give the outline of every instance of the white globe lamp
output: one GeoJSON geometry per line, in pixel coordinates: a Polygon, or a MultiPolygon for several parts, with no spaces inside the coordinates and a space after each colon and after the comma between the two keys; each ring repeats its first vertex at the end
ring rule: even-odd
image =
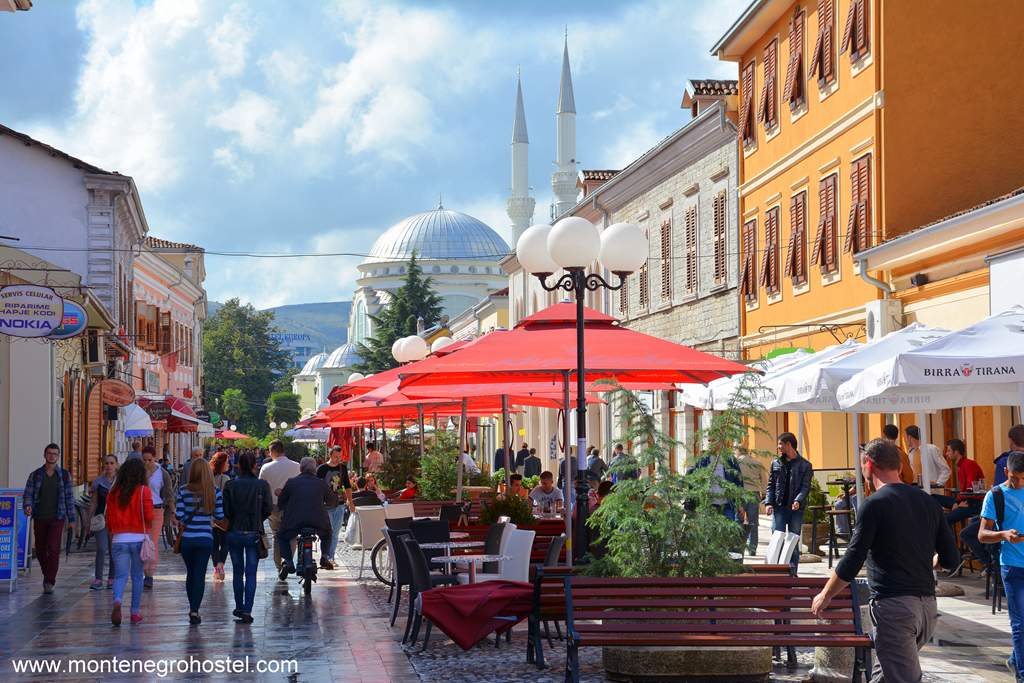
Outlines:
{"type": "Polygon", "coordinates": [[[430,352],[435,353],[444,348],[455,342],[451,337],[440,337],[432,342],[430,346],[430,352]]]}
{"type": "Polygon", "coordinates": [[[237,429],[237,425],[231,424],[233,425],[229,425],[229,430],[234,431],[238,430],[237,429]]]}
{"type": "Polygon", "coordinates": [[[600,235],[596,227],[589,221],[583,218],[575,216],[570,216],[559,221],[552,227],[547,239],[547,246],[551,259],[560,266],[567,269],[584,268],[589,267],[598,257],[601,245],[600,235]]]}
{"type": "Polygon", "coordinates": [[[551,229],[551,225],[539,224],[530,227],[521,235],[517,243],[516,250],[517,258],[524,269],[531,274],[550,274],[559,270],[559,265],[552,259],[548,249],[548,239],[551,229]]]}
{"type": "Polygon", "coordinates": [[[277,429],[277,425],[276,421],[271,421],[269,424],[270,429],[274,430],[277,429]]]}
{"type": "Polygon", "coordinates": [[[630,223],[616,223],[605,229],[600,237],[599,259],[601,264],[610,271],[617,274],[628,274],[639,270],[647,261],[649,254],[649,241],[640,226],[630,223]]]}
{"type": "Polygon", "coordinates": [[[352,383],[359,381],[365,378],[363,374],[358,372],[354,372],[349,375],[347,382],[352,383]]]}
{"type": "Polygon", "coordinates": [[[404,339],[405,338],[399,338],[392,344],[391,351],[394,358],[399,362],[404,362],[402,358],[400,358],[400,347],[404,339]]]}
{"type": "Polygon", "coordinates": [[[425,340],[416,334],[405,338],[400,348],[406,362],[422,360],[429,352],[429,348],[425,340]]]}
{"type": "Polygon", "coordinates": [[[289,426],[287,422],[281,422],[279,425],[280,429],[284,430],[285,429],[289,428],[287,427],[289,426]]]}

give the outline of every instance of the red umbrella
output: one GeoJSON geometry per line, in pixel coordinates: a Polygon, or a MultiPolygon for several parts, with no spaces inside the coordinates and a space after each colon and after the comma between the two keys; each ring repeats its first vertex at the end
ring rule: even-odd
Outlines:
{"type": "Polygon", "coordinates": [[[231,430],[217,430],[215,433],[215,438],[233,440],[252,438],[247,435],[231,430]]]}
{"type": "MultiPolygon", "coordinates": [[[[399,369],[400,386],[403,391],[430,385],[533,383],[550,384],[553,379],[575,381],[577,363],[576,352],[575,305],[561,302],[520,321],[513,330],[492,332],[459,349],[457,354],[447,357],[434,357],[399,369]]],[[[621,327],[614,318],[592,309],[585,308],[586,378],[589,383],[599,379],[612,379],[625,383],[706,383],[712,380],[748,371],[746,366],[678,344],[621,327]]]]}

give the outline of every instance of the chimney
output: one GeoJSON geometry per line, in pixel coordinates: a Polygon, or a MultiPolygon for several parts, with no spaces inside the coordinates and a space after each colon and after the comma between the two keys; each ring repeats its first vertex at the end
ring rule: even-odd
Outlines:
{"type": "Polygon", "coordinates": [[[602,185],[616,175],[620,171],[604,169],[606,170],[582,170],[577,180],[577,187],[581,190],[583,199],[585,198],[602,185]]]}
{"type": "Polygon", "coordinates": [[[717,102],[724,102],[726,116],[734,123],[738,123],[738,84],[737,80],[703,79],[701,80],[690,80],[684,92],[681,108],[689,110],[694,119],[717,102]]]}

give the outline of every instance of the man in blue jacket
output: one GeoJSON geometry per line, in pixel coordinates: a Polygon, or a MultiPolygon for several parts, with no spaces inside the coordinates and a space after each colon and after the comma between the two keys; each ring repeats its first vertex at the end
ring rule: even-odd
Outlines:
{"type": "Polygon", "coordinates": [[[44,449],[44,465],[29,474],[23,497],[23,509],[26,515],[32,518],[36,553],[43,576],[43,593],[49,594],[53,593],[59,566],[61,541],[66,522],[73,529],[75,524],[75,508],[73,488],[69,472],[59,466],[60,450],[58,444],[50,443],[44,449]]]}

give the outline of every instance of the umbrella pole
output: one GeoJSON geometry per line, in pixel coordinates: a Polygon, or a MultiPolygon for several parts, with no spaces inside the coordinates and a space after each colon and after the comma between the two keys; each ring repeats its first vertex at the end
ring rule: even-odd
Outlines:
{"type": "Polygon", "coordinates": [[[424,456],[425,445],[424,444],[424,412],[422,404],[417,405],[418,420],[419,438],[419,456],[421,460],[424,456]]]}
{"type": "Polygon", "coordinates": [[[381,440],[384,447],[383,452],[386,458],[389,454],[389,451],[384,418],[381,418],[381,440]]]}
{"type": "Polygon", "coordinates": [[[864,484],[863,473],[860,464],[860,451],[859,447],[860,441],[860,413],[853,413],[853,444],[852,446],[854,455],[853,462],[855,473],[857,504],[857,509],[860,509],[865,499],[864,494],[864,484]]]}
{"type": "Polygon", "coordinates": [[[572,478],[569,455],[569,443],[570,435],[569,431],[570,391],[569,373],[564,373],[563,377],[564,397],[564,406],[562,427],[563,431],[563,478],[565,485],[563,492],[563,512],[565,528],[566,562],[567,566],[573,566],[573,530],[571,509],[569,504],[572,478]]]}
{"type": "Polygon", "coordinates": [[[503,394],[501,397],[502,427],[503,432],[502,437],[503,443],[504,461],[506,492],[510,490],[510,482],[512,461],[510,455],[510,441],[508,425],[509,417],[509,400],[508,395],[503,394]]]}
{"type": "Polygon", "coordinates": [[[919,412],[918,416],[920,443],[918,450],[918,458],[920,463],[922,483],[923,490],[927,493],[931,494],[931,488],[932,474],[929,459],[924,456],[923,450],[923,446],[930,442],[928,415],[924,412],[919,412]]]}
{"type": "MultiPolygon", "coordinates": [[[[459,445],[460,451],[458,459],[457,472],[457,482],[456,501],[462,502],[463,477],[463,473],[462,452],[468,452],[467,439],[466,419],[467,407],[467,399],[463,398],[461,404],[461,410],[459,432],[459,445]]],[[[436,412],[435,414],[435,425],[437,420],[436,412]]]]}

